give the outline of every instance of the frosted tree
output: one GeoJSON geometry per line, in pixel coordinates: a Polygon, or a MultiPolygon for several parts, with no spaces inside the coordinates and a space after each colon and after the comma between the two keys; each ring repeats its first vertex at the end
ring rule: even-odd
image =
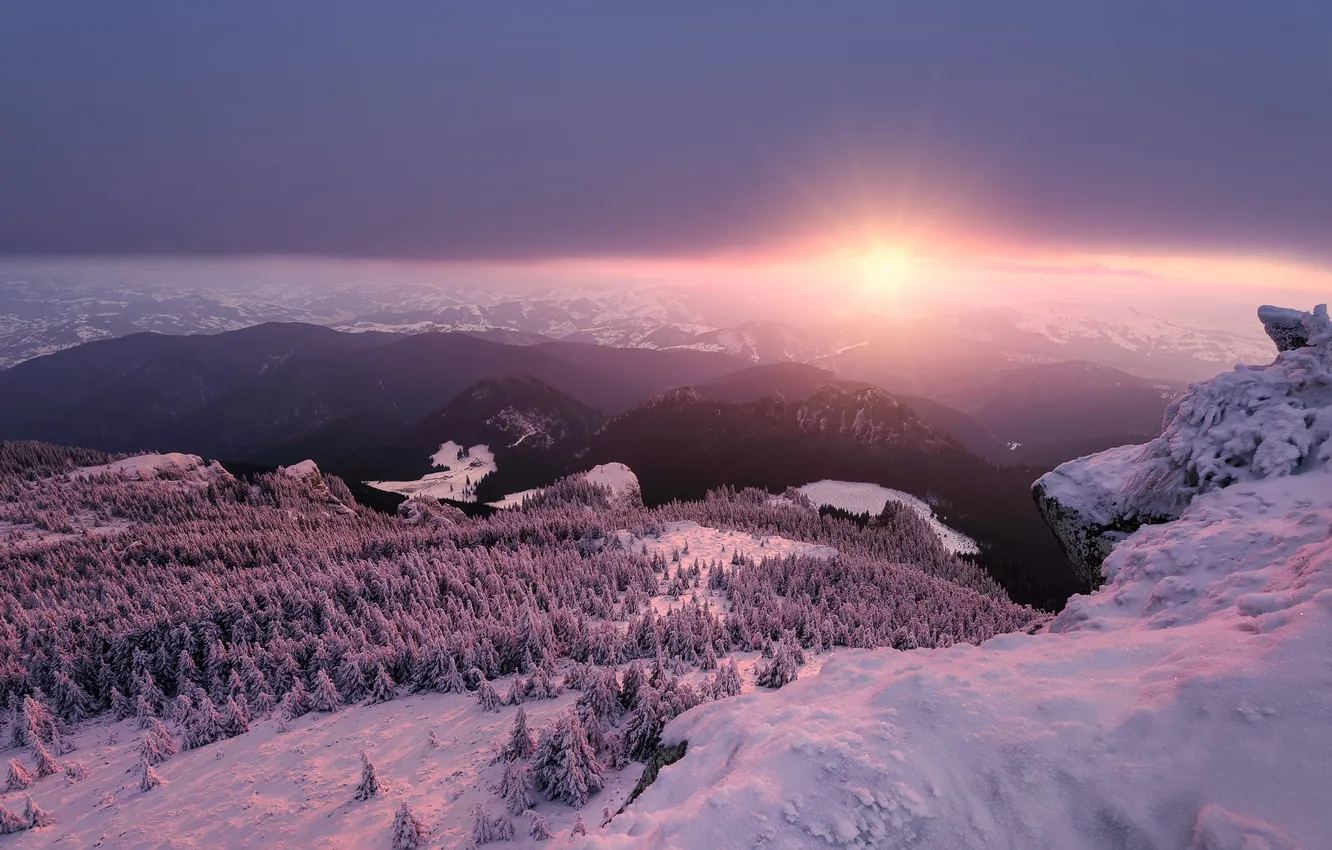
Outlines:
{"type": "Polygon", "coordinates": [[[526,759],[535,752],[537,744],[535,739],[528,726],[526,711],[520,707],[514,718],[514,723],[507,743],[503,749],[502,754],[505,759],[510,760],[526,759]]]}
{"type": "Polygon", "coordinates": [[[193,749],[213,743],[224,737],[222,718],[208,695],[201,695],[186,720],[183,741],[185,749],[193,749]]]}
{"type": "Polygon", "coordinates": [[[10,811],[5,806],[0,806],[0,835],[14,834],[27,830],[29,827],[26,820],[21,816],[10,811]]]}
{"type": "Polygon", "coordinates": [[[532,792],[532,782],[529,768],[520,761],[508,761],[500,786],[500,796],[511,814],[518,815],[535,805],[535,799],[532,792]]]}
{"type": "Polygon", "coordinates": [[[33,746],[33,750],[36,760],[36,779],[41,779],[61,772],[62,768],[46,747],[40,741],[36,741],[33,746]]]}
{"type": "Polygon", "coordinates": [[[167,728],[159,719],[154,718],[147,730],[157,736],[161,750],[168,756],[175,755],[178,751],[178,746],[176,741],[167,728]]]}
{"type": "Polygon", "coordinates": [[[152,703],[147,696],[141,694],[137,697],[136,704],[136,722],[140,729],[144,729],[148,727],[148,720],[157,718],[157,712],[152,703]]]}
{"type": "Polygon", "coordinates": [[[474,843],[478,845],[492,842],[513,840],[514,835],[513,823],[507,818],[502,816],[495,817],[491,815],[488,805],[478,803],[473,809],[473,829],[472,838],[474,843]]]}
{"type": "Polygon", "coordinates": [[[442,748],[443,744],[437,735],[434,729],[431,728],[428,739],[428,746],[434,749],[442,748]]]}
{"type": "Polygon", "coordinates": [[[355,792],[355,799],[359,801],[365,801],[378,794],[382,789],[373,764],[366,753],[362,750],[361,754],[362,766],[361,778],[355,792]]]}
{"type": "Polygon", "coordinates": [[[719,667],[710,681],[709,686],[713,699],[722,699],[740,695],[742,688],[742,682],[739,671],[734,658],[732,658],[727,665],[719,667]]]}
{"type": "Polygon", "coordinates": [[[292,719],[298,718],[308,713],[311,709],[311,700],[309,694],[300,678],[296,678],[293,682],[291,687],[286,693],[283,698],[287,708],[286,714],[292,719]]]}
{"type": "Polygon", "coordinates": [[[418,850],[427,846],[429,833],[423,823],[417,818],[405,801],[397,811],[391,828],[391,844],[392,850],[418,850]]]}
{"type": "Polygon", "coordinates": [[[533,778],[536,785],[552,797],[579,807],[585,804],[590,794],[600,790],[603,784],[603,768],[597,761],[576,712],[571,710],[556,718],[552,725],[544,729],[533,757],[533,778]]]}
{"type": "Polygon", "coordinates": [[[147,731],[143,734],[138,753],[140,761],[154,766],[167,760],[168,756],[162,748],[160,739],[153,731],[147,731]]]}
{"type": "Polygon", "coordinates": [[[448,658],[448,666],[439,690],[445,693],[453,693],[458,694],[467,692],[466,683],[457,665],[456,659],[450,654],[448,658]]]}
{"type": "Polygon", "coordinates": [[[520,705],[526,701],[525,691],[526,689],[524,680],[519,676],[515,675],[505,700],[506,704],[511,705],[520,705]]]}
{"type": "Polygon", "coordinates": [[[502,704],[502,700],[489,681],[483,678],[480,681],[477,692],[478,702],[484,712],[498,712],[502,704]]]}
{"type": "Polygon", "coordinates": [[[165,780],[157,773],[153,766],[146,761],[141,761],[139,766],[140,776],[139,790],[144,793],[148,792],[165,784],[165,780]]]}
{"type": "Polygon", "coordinates": [[[246,733],[250,730],[249,722],[245,711],[236,698],[229,698],[226,705],[220,713],[220,728],[224,737],[231,737],[246,733]]]}
{"type": "Polygon", "coordinates": [[[69,784],[82,781],[88,777],[89,773],[84,764],[78,761],[72,761],[66,763],[64,767],[64,773],[69,784]]]}
{"type": "Polygon", "coordinates": [[[763,687],[780,688],[797,679],[799,667],[793,651],[787,642],[783,642],[774,655],[771,661],[760,666],[756,672],[756,684],[763,687]]]}
{"type": "Polygon", "coordinates": [[[315,711],[330,713],[338,711],[342,706],[342,698],[337,688],[325,670],[320,669],[316,675],[314,689],[311,693],[311,708],[315,711]]]}
{"type": "Polygon", "coordinates": [[[24,766],[16,759],[10,759],[8,764],[9,768],[5,791],[23,790],[31,786],[34,780],[32,776],[24,766]]]}
{"type": "Polygon", "coordinates": [[[587,836],[587,830],[581,812],[576,812],[575,821],[570,833],[571,837],[578,836],[587,836]]]}
{"type": "Polygon", "coordinates": [[[549,840],[553,834],[547,819],[535,811],[528,812],[529,822],[529,835],[533,838],[540,841],[549,840]]]}
{"type": "Polygon", "coordinates": [[[46,811],[40,808],[30,795],[25,795],[25,808],[21,817],[29,829],[46,827],[55,824],[55,818],[46,811]]]}
{"type": "Polygon", "coordinates": [[[396,686],[392,678],[382,665],[378,665],[370,686],[370,703],[375,704],[387,702],[397,698],[396,686]]]}

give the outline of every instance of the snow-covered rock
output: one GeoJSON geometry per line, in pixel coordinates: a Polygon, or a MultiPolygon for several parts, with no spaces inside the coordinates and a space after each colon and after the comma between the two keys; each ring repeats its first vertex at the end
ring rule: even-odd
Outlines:
{"type": "Polygon", "coordinates": [[[1033,495],[1080,575],[1094,584],[1100,564],[1115,542],[1142,524],[1160,522],[1176,517],[1196,496],[1234,483],[1293,474],[1328,459],[1332,446],[1332,327],[1325,304],[1309,313],[1265,307],[1258,312],[1280,350],[1275,360],[1267,366],[1244,366],[1197,384],[1168,408],[1163,435],[1142,446],[1127,446],[1065,463],[1036,482],[1033,495]]]}

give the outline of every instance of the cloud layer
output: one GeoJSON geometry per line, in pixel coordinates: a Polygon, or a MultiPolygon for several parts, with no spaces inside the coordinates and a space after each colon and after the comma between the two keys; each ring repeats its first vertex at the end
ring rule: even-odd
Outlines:
{"type": "Polygon", "coordinates": [[[1101,3],[848,2],[770,3],[353,4],[343,3],[26,3],[0,6],[0,252],[288,252],[457,258],[512,258],[607,254],[674,255],[759,246],[852,228],[971,234],[1045,247],[1255,251],[1326,260],[1332,257],[1332,108],[1332,5],[1323,2],[1101,3]]]}

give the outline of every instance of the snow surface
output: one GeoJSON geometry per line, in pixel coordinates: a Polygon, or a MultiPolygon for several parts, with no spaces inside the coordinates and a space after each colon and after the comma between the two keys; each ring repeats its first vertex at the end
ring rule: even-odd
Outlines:
{"type": "Polygon", "coordinates": [[[428,474],[419,479],[411,481],[370,481],[366,483],[379,489],[411,496],[423,496],[465,502],[475,501],[474,487],[482,478],[498,469],[492,452],[487,445],[481,444],[470,447],[470,458],[457,459],[462,446],[450,441],[442,444],[430,458],[433,466],[446,467],[444,471],[428,474]]]}
{"type": "Polygon", "coordinates": [[[804,556],[822,558],[831,558],[837,555],[837,550],[831,547],[792,540],[779,536],[761,536],[739,531],[713,528],[691,521],[666,522],[660,535],[639,537],[623,529],[617,533],[621,542],[629,552],[642,553],[645,547],[648,555],[660,554],[671,562],[678,552],[680,563],[691,564],[696,560],[705,565],[714,560],[723,565],[729,564],[734,553],[760,560],[769,557],[804,556]]]}
{"type": "Polygon", "coordinates": [[[797,489],[817,505],[825,505],[856,513],[868,513],[872,516],[880,513],[888,501],[898,502],[910,508],[929,524],[939,538],[944,548],[954,554],[979,554],[979,548],[974,540],[941,522],[927,503],[917,497],[905,492],[866,482],[851,482],[825,479],[802,486],[797,489]]]}
{"type": "MultiPolygon", "coordinates": [[[[82,725],[74,739],[79,748],[59,761],[82,761],[91,776],[71,785],[61,774],[40,780],[28,790],[39,805],[58,815],[55,825],[0,839],[0,846],[76,848],[388,848],[393,813],[405,801],[432,831],[431,848],[466,848],[470,842],[472,805],[485,801],[496,815],[502,812],[495,793],[504,765],[491,764],[494,742],[508,736],[517,707],[503,707],[498,714],[482,712],[474,695],[421,694],[376,705],[357,705],[333,714],[311,714],[290,722],[291,730],[279,734],[275,719],[254,724],[249,733],[177,755],[155,768],[168,784],[145,793],[138,791],[137,752],[142,735],[132,720],[115,723],[100,721],[82,725]],[[364,748],[387,790],[365,803],[353,800],[364,748]],[[444,745],[436,750],[427,743],[432,729],[444,745]]],[[[592,797],[582,811],[590,831],[599,827],[602,807],[620,808],[637,781],[643,766],[633,762],[622,771],[606,771],[606,788],[592,797]]],[[[574,703],[579,692],[569,691],[554,700],[530,700],[523,704],[534,732],[574,703]]],[[[548,818],[557,837],[569,834],[577,810],[539,795],[536,810],[548,818]]],[[[514,818],[518,839],[504,847],[549,847],[526,836],[526,817],[514,818]]],[[[11,811],[23,811],[23,793],[8,793],[2,803],[11,811]]],[[[493,682],[501,693],[508,691],[509,677],[493,682]]],[[[5,757],[31,758],[11,750],[5,757]]]]}
{"type": "MultiPolygon", "coordinates": [[[[608,488],[613,497],[628,497],[636,499],[639,492],[639,482],[636,475],[627,465],[617,462],[613,462],[596,466],[582,474],[589,482],[608,488]]],[[[528,496],[541,492],[543,488],[534,488],[508,494],[503,499],[487,504],[497,508],[510,508],[521,507],[528,496]]]]}
{"type": "Polygon", "coordinates": [[[76,478],[88,478],[104,474],[125,475],[133,479],[144,481],[162,478],[177,480],[205,480],[219,468],[213,469],[198,455],[174,453],[152,453],[126,458],[107,464],[79,468],[69,474],[76,478]]]}
{"type": "MultiPolygon", "coordinates": [[[[1322,452],[1261,478],[1238,476],[1194,496],[1173,521],[1143,526],[1116,544],[1101,567],[1107,583],[1091,595],[1075,596],[1044,632],[998,636],[981,645],[910,651],[850,651],[832,654],[817,677],[804,677],[782,689],[702,706],[673,720],[663,736],[666,745],[688,740],[688,752],[589,845],[598,848],[800,848],[818,846],[967,850],[971,848],[1190,848],[1194,850],[1283,850],[1327,848],[1332,830],[1332,536],[1332,465],[1322,452]]],[[[1122,492],[1158,459],[1149,452],[1120,449],[1081,465],[1098,473],[1093,485],[1122,492]]],[[[1273,393],[1240,414],[1225,406],[1211,425],[1232,436],[1273,421],[1273,408],[1292,406],[1291,393],[1273,393]]],[[[1194,388],[1195,399],[1226,399],[1249,386],[1250,375],[1229,372],[1194,388]]],[[[1308,402],[1328,387],[1308,359],[1297,398],[1308,402]]]]}

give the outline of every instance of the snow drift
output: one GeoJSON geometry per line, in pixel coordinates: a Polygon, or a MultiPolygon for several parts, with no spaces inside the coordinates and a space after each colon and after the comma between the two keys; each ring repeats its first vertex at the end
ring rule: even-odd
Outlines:
{"type": "Polygon", "coordinates": [[[1106,584],[1094,594],[1074,597],[1050,627],[1037,635],[1000,635],[980,645],[916,651],[850,651],[833,655],[817,677],[803,678],[782,689],[703,706],[676,718],[662,736],[665,746],[689,742],[684,756],[590,843],[598,848],[795,847],[1032,848],[1189,848],[1207,850],[1321,848],[1332,833],[1332,654],[1332,465],[1326,461],[1332,336],[1325,307],[1302,316],[1308,339],[1264,368],[1242,368],[1194,386],[1173,410],[1165,435],[1145,446],[1114,450],[1063,466],[1045,487],[1073,510],[1104,507],[1162,520],[1120,533],[1099,568],[1106,584]]]}

